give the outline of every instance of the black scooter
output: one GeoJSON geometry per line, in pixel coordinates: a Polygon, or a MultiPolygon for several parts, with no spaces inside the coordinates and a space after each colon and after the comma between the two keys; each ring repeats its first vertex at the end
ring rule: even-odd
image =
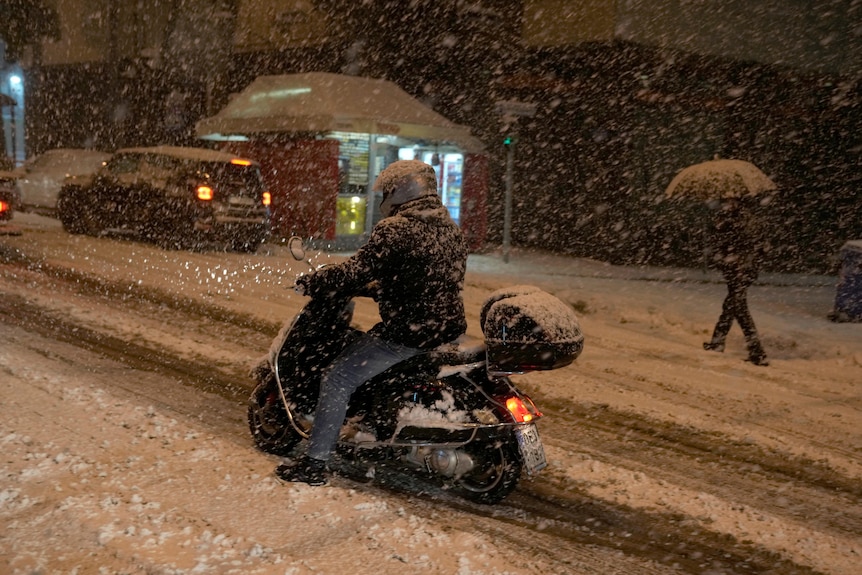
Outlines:
{"type": "MultiPolygon", "coordinates": [[[[362,468],[381,464],[432,479],[471,501],[492,505],[504,499],[516,486],[523,472],[532,477],[547,465],[536,422],[542,415],[530,398],[515,387],[508,374],[542,369],[555,369],[571,363],[582,350],[583,339],[571,308],[542,291],[523,286],[494,293],[483,307],[483,324],[493,323],[494,307],[517,298],[533,300],[538,296],[551,298],[562,306],[556,311],[570,314],[567,336],[553,341],[525,342],[516,335],[524,331],[522,310],[502,320],[502,340],[494,334],[501,329],[485,329],[486,341],[463,339],[403,361],[361,386],[352,396],[337,448],[340,457],[362,468]]],[[[350,298],[334,299],[312,298],[274,340],[268,358],[252,371],[257,384],[249,399],[248,422],[256,446],[266,452],[287,457],[311,431],[323,369],[360,333],[351,326],[354,304],[350,298]]],[[[299,237],[290,239],[291,252],[298,259],[306,259],[299,237]]],[[[532,323],[526,330],[534,338],[543,334],[532,323]]]]}

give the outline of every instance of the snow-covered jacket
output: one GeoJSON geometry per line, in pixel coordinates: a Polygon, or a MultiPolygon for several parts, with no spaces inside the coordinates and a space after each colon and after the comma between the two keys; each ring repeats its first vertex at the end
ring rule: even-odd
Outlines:
{"type": "Polygon", "coordinates": [[[368,283],[376,282],[375,292],[381,320],[370,332],[384,339],[415,348],[429,349],[457,338],[467,330],[462,292],[466,267],[467,249],[460,229],[436,195],[423,197],[398,206],[392,215],[379,221],[373,229],[368,242],[345,262],[317,270],[306,282],[306,294],[313,297],[333,293],[356,295],[366,295],[368,283]]]}
{"type": "Polygon", "coordinates": [[[762,225],[750,210],[742,206],[732,209],[720,211],[714,221],[711,237],[712,262],[725,276],[749,282],[755,281],[763,265],[768,249],[768,243],[765,239],[762,225]]]}

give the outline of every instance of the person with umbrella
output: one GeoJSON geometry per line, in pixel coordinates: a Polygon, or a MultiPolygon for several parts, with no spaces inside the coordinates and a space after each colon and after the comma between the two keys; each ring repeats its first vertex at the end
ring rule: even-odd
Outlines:
{"type": "Polygon", "coordinates": [[[726,338],[735,319],[744,333],[748,353],[748,361],[759,366],[769,365],[747,302],[747,291],[757,278],[769,249],[761,223],[754,217],[757,205],[768,203],[768,196],[760,196],[765,192],[774,192],[776,185],[752,164],[738,160],[714,160],[685,168],[676,176],[668,187],[667,195],[671,197],[695,197],[707,202],[714,215],[709,236],[710,262],[721,271],[727,286],[727,293],[711,339],[703,344],[704,350],[724,352],[726,338]]]}

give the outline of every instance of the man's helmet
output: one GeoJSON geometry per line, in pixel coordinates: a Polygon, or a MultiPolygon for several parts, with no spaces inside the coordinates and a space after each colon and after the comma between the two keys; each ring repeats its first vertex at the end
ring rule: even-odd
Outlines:
{"type": "Polygon", "coordinates": [[[375,182],[373,189],[383,193],[381,212],[384,218],[390,216],[394,208],[406,202],[426,196],[437,196],[437,177],[433,168],[426,163],[416,160],[401,160],[391,164],[382,171],[375,182]]]}

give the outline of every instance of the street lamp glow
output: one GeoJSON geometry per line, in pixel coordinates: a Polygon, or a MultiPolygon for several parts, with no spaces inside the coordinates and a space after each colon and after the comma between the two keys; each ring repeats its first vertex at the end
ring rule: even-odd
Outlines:
{"type": "Polygon", "coordinates": [[[11,75],[9,78],[9,82],[11,86],[18,86],[21,84],[22,80],[20,76],[16,75],[11,75]]]}

